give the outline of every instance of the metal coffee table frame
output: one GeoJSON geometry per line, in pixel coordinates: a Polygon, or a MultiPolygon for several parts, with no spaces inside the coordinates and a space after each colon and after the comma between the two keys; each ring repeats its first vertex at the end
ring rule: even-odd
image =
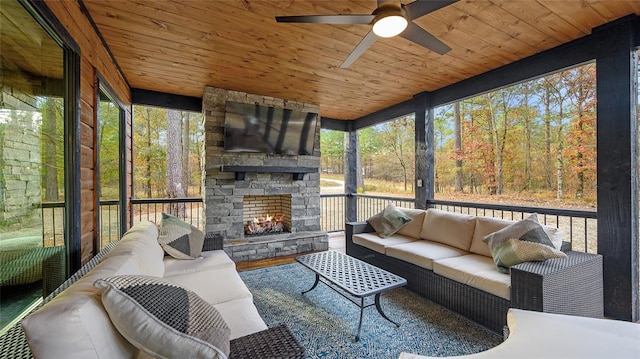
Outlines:
{"type": "Polygon", "coordinates": [[[315,288],[320,281],[333,290],[353,303],[360,307],[360,313],[357,334],[354,341],[359,342],[364,308],[375,306],[381,316],[399,328],[399,324],[390,319],[383,311],[380,305],[380,294],[385,291],[406,285],[406,279],[345,254],[333,251],[328,251],[298,256],[295,260],[313,271],[315,275],[315,281],[311,288],[302,292],[302,296],[315,288]],[[371,296],[375,297],[371,303],[371,296]]]}

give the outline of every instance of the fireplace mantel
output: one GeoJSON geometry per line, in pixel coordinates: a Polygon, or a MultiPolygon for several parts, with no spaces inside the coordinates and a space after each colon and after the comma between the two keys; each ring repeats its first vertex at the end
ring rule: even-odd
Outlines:
{"type": "Polygon", "coordinates": [[[294,167],[272,166],[230,166],[220,165],[220,172],[235,172],[235,180],[244,180],[247,172],[256,173],[291,173],[293,176],[293,180],[303,180],[304,174],[318,172],[318,168],[312,167],[294,167]]]}

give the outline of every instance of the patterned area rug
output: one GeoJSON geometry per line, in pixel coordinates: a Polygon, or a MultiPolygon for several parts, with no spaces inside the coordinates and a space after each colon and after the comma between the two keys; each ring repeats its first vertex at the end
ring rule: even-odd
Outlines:
{"type": "Polygon", "coordinates": [[[298,263],[290,264],[249,271],[239,273],[253,294],[256,307],[269,327],[285,323],[306,349],[308,358],[397,358],[402,351],[431,356],[447,356],[469,354],[486,350],[501,343],[502,337],[467,319],[403,288],[394,289],[381,295],[381,305],[387,316],[401,324],[398,328],[380,316],[374,306],[364,309],[362,329],[359,343],[354,341],[359,317],[359,308],[348,300],[321,283],[312,291],[302,296],[301,292],[310,288],[316,278],[313,273],[298,263]]]}

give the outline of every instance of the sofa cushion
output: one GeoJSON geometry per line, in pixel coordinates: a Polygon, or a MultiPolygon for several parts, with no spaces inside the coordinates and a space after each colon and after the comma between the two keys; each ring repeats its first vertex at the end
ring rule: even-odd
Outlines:
{"type": "Polygon", "coordinates": [[[230,347],[230,330],[220,314],[216,309],[194,293],[173,283],[156,277],[134,275],[136,276],[114,276],[97,280],[94,285],[103,290],[102,302],[114,325],[133,345],[150,355],[163,358],[227,358],[230,347]]]}
{"type": "Polygon", "coordinates": [[[171,256],[177,259],[192,259],[197,258],[201,254],[204,242],[204,233],[191,224],[184,221],[177,217],[166,213],[162,213],[162,219],[158,241],[164,250],[171,256]]]}
{"type": "Polygon", "coordinates": [[[207,270],[168,276],[164,278],[194,292],[204,299],[207,302],[213,305],[241,298],[252,298],[252,294],[240,277],[234,267],[223,267],[219,268],[211,268],[207,270]]]}
{"type": "Polygon", "coordinates": [[[510,301],[511,290],[510,292],[511,279],[509,275],[496,271],[492,258],[476,254],[469,254],[462,256],[435,260],[433,264],[433,271],[437,274],[484,291],[510,301]]]}
{"type": "Polygon", "coordinates": [[[465,251],[469,251],[476,221],[476,217],[468,215],[444,211],[432,208],[427,210],[424,221],[422,230],[420,234],[421,238],[449,245],[461,249],[465,251]]]}
{"type": "Polygon", "coordinates": [[[409,243],[417,240],[417,239],[397,234],[384,238],[379,237],[376,233],[360,233],[353,235],[352,239],[354,243],[363,246],[380,253],[385,254],[387,246],[391,246],[405,243],[409,243]]]}
{"type": "Polygon", "coordinates": [[[257,332],[267,329],[267,326],[260,316],[253,302],[253,298],[242,298],[217,304],[214,305],[230,328],[230,338],[231,340],[257,332]]]}
{"type": "Polygon", "coordinates": [[[106,258],[89,272],[35,312],[24,319],[22,325],[31,350],[36,358],[67,358],[74,359],[125,358],[134,357],[138,350],[127,341],[117,330],[113,325],[101,302],[100,291],[92,286],[95,280],[113,275],[140,274],[138,263],[135,257],[123,255],[106,258]]]}
{"type": "MultiPolygon", "coordinates": [[[[515,221],[497,218],[487,217],[477,217],[476,224],[472,241],[470,252],[484,255],[490,257],[491,253],[487,244],[483,241],[484,237],[515,223],[515,221]]],[[[556,249],[560,250],[562,244],[564,233],[558,228],[545,225],[541,225],[556,249]]]]}
{"type": "Polygon", "coordinates": [[[436,242],[424,240],[418,240],[413,242],[386,247],[386,255],[395,258],[408,262],[427,269],[433,270],[433,260],[465,255],[469,253],[460,249],[436,242]]]}
{"type": "Polygon", "coordinates": [[[485,237],[483,240],[488,245],[495,263],[499,271],[507,273],[510,267],[517,264],[529,261],[542,261],[547,259],[567,257],[564,253],[554,248],[554,246],[538,221],[535,213],[529,217],[504,228],[485,237]]]}
{"type": "Polygon", "coordinates": [[[110,257],[122,255],[131,255],[135,257],[139,264],[140,270],[140,274],[161,277],[164,275],[164,251],[158,243],[158,231],[157,227],[154,223],[147,221],[143,221],[136,224],[129,229],[115,247],[109,251],[106,257],[110,257]]]}
{"type": "Polygon", "coordinates": [[[402,235],[414,238],[419,239],[423,224],[426,211],[422,209],[414,209],[397,207],[406,215],[411,218],[411,221],[406,224],[397,231],[396,234],[402,235]]]}
{"type": "Polygon", "coordinates": [[[235,268],[235,264],[223,250],[215,250],[211,251],[206,251],[201,253],[201,255],[194,259],[189,261],[181,260],[168,256],[164,257],[164,263],[165,267],[164,274],[165,277],[202,271],[218,268],[235,268]]]}

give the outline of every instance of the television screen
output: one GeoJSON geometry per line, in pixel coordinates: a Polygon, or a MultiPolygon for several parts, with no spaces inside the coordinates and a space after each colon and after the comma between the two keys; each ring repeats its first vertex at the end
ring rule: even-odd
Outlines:
{"type": "Polygon", "coordinates": [[[226,108],[224,130],[224,150],[231,152],[254,152],[293,155],[313,155],[314,141],[318,114],[314,113],[271,107],[255,104],[247,104],[227,101],[226,108]]]}

